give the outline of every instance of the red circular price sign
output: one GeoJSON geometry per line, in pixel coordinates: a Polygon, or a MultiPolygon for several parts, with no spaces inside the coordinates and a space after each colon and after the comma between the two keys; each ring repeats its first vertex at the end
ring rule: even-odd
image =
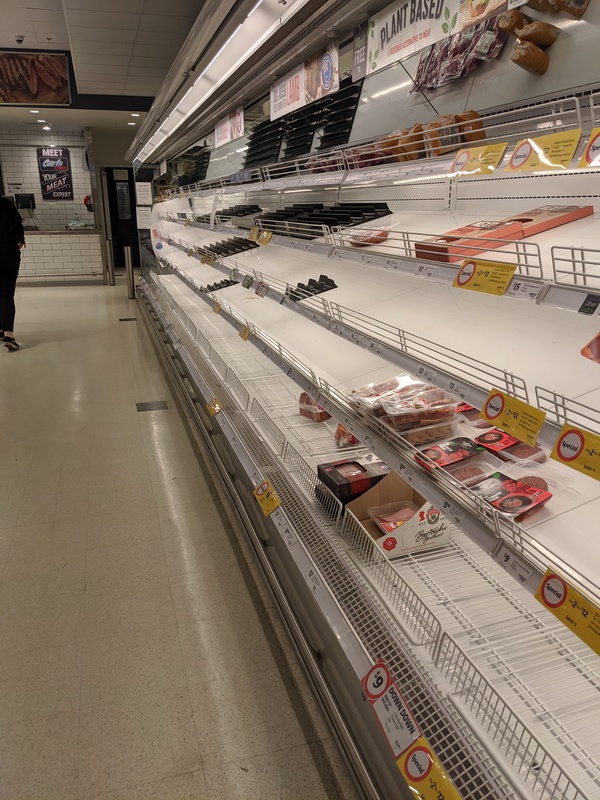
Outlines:
{"type": "Polygon", "coordinates": [[[470,150],[466,150],[457,155],[451,168],[451,172],[453,173],[462,171],[468,162],[470,157],[470,150]]]}
{"type": "Polygon", "coordinates": [[[484,412],[487,418],[491,420],[497,419],[503,413],[505,402],[503,396],[495,392],[488,400],[485,407],[484,412]]]}
{"type": "Polygon", "coordinates": [[[416,782],[423,780],[429,775],[433,766],[433,759],[431,754],[428,749],[422,746],[418,746],[411,749],[405,757],[404,766],[404,770],[408,778],[416,782]]]}
{"type": "Polygon", "coordinates": [[[598,133],[591,138],[584,155],[585,160],[589,166],[597,166],[600,162],[600,133],[598,133]]]}
{"type": "Polygon", "coordinates": [[[375,701],[381,697],[389,688],[391,681],[391,676],[388,669],[383,663],[379,662],[371,668],[363,680],[363,685],[366,693],[371,701],[375,701]]]}
{"type": "Polygon", "coordinates": [[[475,275],[477,266],[476,262],[472,261],[466,261],[462,267],[457,275],[456,282],[459,287],[464,287],[475,275]]]}
{"type": "Polygon", "coordinates": [[[508,166],[512,169],[517,169],[525,164],[533,151],[532,145],[527,139],[517,147],[513,153],[508,166]]]}
{"type": "Polygon", "coordinates": [[[544,579],[541,586],[540,592],[543,603],[551,609],[556,609],[563,605],[567,598],[568,587],[565,581],[557,575],[551,574],[544,579]]]}
{"type": "Polygon", "coordinates": [[[557,455],[560,460],[568,463],[577,459],[583,450],[585,443],[584,435],[578,430],[573,429],[571,430],[566,430],[560,437],[557,443],[556,448],[557,455]]]}

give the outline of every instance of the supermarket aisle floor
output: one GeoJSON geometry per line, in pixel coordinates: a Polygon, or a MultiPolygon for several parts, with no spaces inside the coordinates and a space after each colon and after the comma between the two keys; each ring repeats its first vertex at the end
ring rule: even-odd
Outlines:
{"type": "Polygon", "coordinates": [[[18,289],[17,338],[23,342],[20,353],[0,352],[0,698],[0,799],[83,800],[305,800],[354,797],[334,747],[310,697],[303,702],[293,678],[300,675],[290,651],[279,647],[205,466],[199,465],[141,320],[121,323],[118,318],[139,315],[122,286],[18,289]],[[168,410],[137,412],[136,402],[167,400],[168,410]]]}

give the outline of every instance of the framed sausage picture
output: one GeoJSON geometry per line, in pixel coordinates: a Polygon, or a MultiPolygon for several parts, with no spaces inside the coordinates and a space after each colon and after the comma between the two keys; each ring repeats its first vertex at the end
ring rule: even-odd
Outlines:
{"type": "Polygon", "coordinates": [[[66,54],[53,52],[41,52],[1,51],[0,56],[0,105],[15,104],[32,105],[70,105],[70,92],[68,58],[66,54]]]}

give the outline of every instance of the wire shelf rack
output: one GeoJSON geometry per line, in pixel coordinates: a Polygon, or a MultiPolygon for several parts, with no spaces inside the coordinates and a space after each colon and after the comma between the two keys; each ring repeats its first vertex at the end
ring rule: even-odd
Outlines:
{"type": "Polygon", "coordinates": [[[554,280],[558,284],[566,284],[600,290],[600,250],[586,247],[575,247],[553,246],[551,250],[554,280]]]}
{"type": "Polygon", "coordinates": [[[597,408],[593,408],[582,403],[565,397],[551,390],[536,386],[536,401],[539,408],[544,411],[555,421],[557,425],[562,426],[567,423],[573,425],[578,426],[600,435],[600,412],[597,408]]]}

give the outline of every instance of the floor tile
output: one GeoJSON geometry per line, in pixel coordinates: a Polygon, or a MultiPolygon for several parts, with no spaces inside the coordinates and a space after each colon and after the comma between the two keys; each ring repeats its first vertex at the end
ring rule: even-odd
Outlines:
{"type": "Polygon", "coordinates": [[[141,630],[122,636],[85,642],[82,646],[81,702],[83,707],[100,703],[108,703],[130,698],[153,691],[172,689],[184,690],[187,685],[180,644],[177,629],[173,626],[160,630],[141,630]]]}
{"type": "Polygon", "coordinates": [[[216,574],[212,568],[204,572],[190,573],[168,577],[178,624],[193,624],[199,619],[224,619],[236,614],[241,610],[254,608],[252,598],[237,566],[226,566],[216,574]]]}
{"type": "Polygon", "coordinates": [[[11,723],[0,726],[0,793],[8,800],[51,800],[76,800],[78,792],[78,768],[77,761],[78,739],[78,712],[65,712],[11,723]]]}
{"type": "Polygon", "coordinates": [[[196,772],[128,788],[100,794],[88,795],[81,800],[208,800],[208,795],[202,770],[196,772]]]}
{"type": "Polygon", "coordinates": [[[144,541],[91,549],[87,551],[85,580],[86,590],[97,589],[109,586],[159,579],[166,576],[167,572],[161,538],[156,538],[144,541]]]}
{"type": "Polygon", "coordinates": [[[80,656],[78,643],[42,650],[36,649],[31,651],[10,656],[0,652],[0,720],[2,724],[28,718],[45,716],[58,712],[76,711],[79,707],[80,656]]]}
{"type": "Polygon", "coordinates": [[[199,501],[203,502],[207,505],[212,503],[212,496],[211,491],[202,475],[198,474],[193,478],[173,478],[167,481],[160,480],[152,482],[152,488],[154,493],[155,501],[157,507],[167,506],[176,508],[180,505],[199,501]]]}
{"type": "Polygon", "coordinates": [[[140,510],[154,506],[154,495],[150,483],[139,483],[133,490],[131,485],[125,484],[118,485],[107,491],[98,493],[93,492],[90,497],[89,506],[90,516],[140,510]]]}
{"type": "Polygon", "coordinates": [[[160,537],[160,528],[156,509],[152,506],[141,511],[112,513],[90,517],[87,525],[88,537],[88,549],[115,545],[139,544],[160,537]]]}
{"type": "Polygon", "coordinates": [[[169,691],[152,693],[118,702],[84,708],[81,713],[79,752],[79,788],[82,795],[136,786],[141,783],[163,780],[196,770],[202,767],[189,700],[186,692],[169,691]]]}
{"type": "Polygon", "coordinates": [[[202,757],[205,767],[239,759],[247,759],[302,745],[309,741],[312,732],[297,715],[292,701],[294,690],[289,679],[276,667],[264,672],[259,682],[254,675],[239,674],[234,681],[214,681],[198,686],[191,686],[190,691],[202,757]]]}

